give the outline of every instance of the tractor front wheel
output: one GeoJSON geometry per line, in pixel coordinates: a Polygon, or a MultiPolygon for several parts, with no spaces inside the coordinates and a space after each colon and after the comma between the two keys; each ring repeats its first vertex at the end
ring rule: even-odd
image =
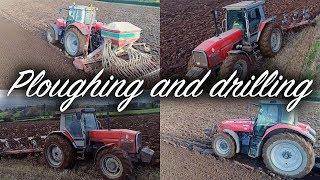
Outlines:
{"type": "Polygon", "coordinates": [[[131,176],[133,171],[133,167],[128,155],[125,151],[121,149],[116,147],[112,147],[101,151],[97,156],[97,160],[96,163],[97,167],[100,171],[104,179],[113,179],[122,180],[127,179],[131,176]]]}
{"type": "Polygon", "coordinates": [[[314,166],[315,162],[315,156],[314,151],[312,145],[303,138],[296,134],[288,133],[282,133],[275,135],[267,140],[263,147],[263,152],[262,156],[264,162],[269,169],[278,174],[292,178],[301,178],[308,174],[314,166]]]}
{"type": "Polygon", "coordinates": [[[62,170],[67,168],[71,168],[74,164],[75,160],[75,154],[74,149],[70,143],[67,139],[61,136],[57,135],[50,135],[46,138],[44,146],[44,154],[46,162],[46,164],[50,167],[55,169],[62,170]]]}
{"type": "Polygon", "coordinates": [[[223,63],[220,69],[220,77],[224,79],[228,79],[237,69],[237,73],[235,77],[240,79],[242,80],[246,78],[251,69],[251,61],[249,57],[245,54],[229,54],[228,56],[223,63]]]}
{"type": "Polygon", "coordinates": [[[280,50],[282,46],[283,39],[282,35],[282,31],[280,27],[276,26],[274,23],[271,23],[267,24],[263,31],[259,40],[259,44],[260,50],[263,56],[270,57],[272,57],[276,55],[280,50]]]}
{"type": "Polygon", "coordinates": [[[50,26],[47,31],[46,33],[47,41],[52,44],[55,44],[59,41],[55,39],[56,35],[56,32],[52,26],[50,26]]]}
{"type": "Polygon", "coordinates": [[[75,27],[70,27],[66,32],[64,38],[64,47],[66,52],[72,57],[76,57],[82,55],[84,51],[86,42],[86,37],[75,27]]]}
{"type": "Polygon", "coordinates": [[[224,133],[218,133],[213,136],[212,149],[213,147],[214,154],[216,154],[218,156],[225,158],[231,158],[235,155],[236,151],[236,147],[235,142],[232,137],[228,134],[224,133]]]}

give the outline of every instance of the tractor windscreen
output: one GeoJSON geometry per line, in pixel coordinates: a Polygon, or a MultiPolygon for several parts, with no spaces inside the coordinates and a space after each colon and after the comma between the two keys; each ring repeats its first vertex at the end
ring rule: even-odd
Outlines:
{"type": "Polygon", "coordinates": [[[286,107],[282,106],[282,108],[281,106],[282,112],[280,120],[281,123],[291,124],[292,125],[296,124],[298,117],[295,111],[293,110],[294,111],[287,112],[286,107]]]}
{"type": "Polygon", "coordinates": [[[67,20],[69,22],[80,22],[80,23],[84,22],[84,20],[85,14],[83,9],[79,9],[71,8],[69,11],[68,17],[67,20]]]}
{"type": "Polygon", "coordinates": [[[85,16],[84,23],[87,24],[91,24],[95,23],[96,19],[96,12],[92,10],[86,10],[85,12],[85,16]]]}
{"type": "Polygon", "coordinates": [[[235,10],[228,10],[227,13],[227,30],[234,29],[234,28],[245,29],[246,25],[244,13],[243,11],[235,10]]]}
{"type": "Polygon", "coordinates": [[[98,126],[96,118],[94,114],[92,113],[85,113],[83,114],[84,120],[84,127],[86,131],[94,130],[99,129],[98,126]]]}

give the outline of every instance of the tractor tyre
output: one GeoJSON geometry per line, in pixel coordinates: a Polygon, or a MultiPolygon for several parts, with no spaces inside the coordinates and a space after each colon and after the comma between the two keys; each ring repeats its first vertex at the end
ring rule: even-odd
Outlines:
{"type": "Polygon", "coordinates": [[[303,138],[296,134],[290,133],[281,133],[276,135],[275,135],[267,140],[263,147],[263,155],[262,153],[263,160],[267,168],[280,175],[292,178],[301,178],[308,174],[312,169],[315,163],[315,155],[312,144],[303,138]]]}
{"type": "Polygon", "coordinates": [[[65,50],[69,56],[74,57],[76,57],[82,55],[85,49],[86,41],[86,37],[80,31],[80,30],[75,27],[70,27],[66,32],[64,36],[64,46],[65,50]]]}
{"type": "Polygon", "coordinates": [[[251,70],[252,62],[251,64],[251,59],[245,54],[229,54],[228,56],[223,63],[220,69],[220,77],[224,79],[228,79],[234,72],[236,70],[237,70],[237,74],[236,74],[235,78],[238,78],[242,80],[246,78],[248,74],[251,70]]]}
{"type": "Polygon", "coordinates": [[[49,135],[46,139],[44,145],[44,153],[43,153],[45,157],[46,163],[49,167],[59,170],[63,170],[64,169],[73,167],[75,163],[75,151],[71,143],[65,138],[59,135],[49,135]]]}
{"type": "Polygon", "coordinates": [[[113,148],[109,148],[105,149],[98,153],[96,161],[97,168],[98,168],[104,179],[109,179],[124,180],[129,178],[132,174],[133,170],[133,166],[131,162],[130,158],[127,153],[127,152],[121,149],[116,147],[111,147],[113,148]]]}
{"type": "Polygon", "coordinates": [[[282,32],[281,28],[277,26],[273,23],[268,23],[261,34],[258,44],[261,52],[263,56],[268,57],[273,57],[281,50],[283,41],[282,32]]]}
{"type": "Polygon", "coordinates": [[[236,145],[234,140],[229,134],[223,133],[218,133],[213,136],[212,149],[213,147],[214,154],[215,154],[220,157],[227,158],[231,158],[235,155],[236,151],[236,145]]]}
{"type": "Polygon", "coordinates": [[[56,32],[52,26],[50,26],[47,31],[46,33],[47,41],[51,44],[55,44],[59,41],[55,39],[56,35],[56,32]]]}

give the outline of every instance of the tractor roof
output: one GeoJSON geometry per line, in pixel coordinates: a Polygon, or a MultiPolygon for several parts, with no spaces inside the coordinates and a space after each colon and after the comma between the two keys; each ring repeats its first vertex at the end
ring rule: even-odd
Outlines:
{"type": "Polygon", "coordinates": [[[92,10],[95,10],[95,8],[91,6],[77,5],[73,5],[69,6],[69,9],[75,9],[86,10],[90,10],[88,11],[92,10]]]}
{"type": "Polygon", "coordinates": [[[77,109],[72,109],[64,111],[65,112],[61,112],[58,114],[67,114],[82,113],[94,113],[96,112],[94,108],[75,108],[77,109]]]}
{"type": "Polygon", "coordinates": [[[286,103],[286,102],[279,100],[264,100],[260,101],[260,104],[265,104],[269,105],[272,104],[285,105],[286,103]]]}
{"type": "Polygon", "coordinates": [[[248,9],[261,5],[262,5],[266,2],[263,0],[259,0],[261,1],[244,1],[237,3],[231,4],[224,7],[223,8],[227,10],[237,10],[248,9]]]}

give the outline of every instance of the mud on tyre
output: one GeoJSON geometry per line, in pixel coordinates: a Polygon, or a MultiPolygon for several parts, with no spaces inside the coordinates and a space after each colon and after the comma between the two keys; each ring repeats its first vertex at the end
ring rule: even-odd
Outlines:
{"type": "Polygon", "coordinates": [[[124,180],[129,178],[132,174],[133,170],[133,166],[127,152],[121,149],[116,147],[111,147],[113,148],[109,148],[105,149],[98,153],[96,161],[96,165],[102,175],[104,179],[111,179],[124,180]]]}
{"type": "Polygon", "coordinates": [[[261,52],[263,56],[268,57],[272,57],[276,55],[280,50],[281,49],[283,40],[281,28],[276,25],[273,23],[268,23],[261,34],[259,41],[259,47],[261,52]]]}
{"type": "Polygon", "coordinates": [[[75,152],[73,147],[69,141],[65,138],[61,136],[57,135],[49,135],[46,139],[44,145],[44,153],[46,164],[50,167],[55,169],[62,170],[67,168],[71,168],[74,165],[75,161],[75,152]]]}
{"type": "Polygon", "coordinates": [[[64,36],[64,47],[66,52],[72,57],[76,57],[82,55],[84,51],[84,47],[86,43],[86,39],[84,35],[80,32],[80,30],[75,27],[70,27],[66,32],[64,36]]]}
{"type": "Polygon", "coordinates": [[[267,140],[263,147],[263,152],[262,156],[265,164],[269,169],[278,174],[281,175],[293,178],[301,178],[308,174],[314,166],[315,162],[315,156],[312,145],[303,138],[296,134],[290,133],[281,133],[274,136],[267,140]]]}
{"type": "Polygon", "coordinates": [[[237,78],[237,77],[242,80],[245,79],[250,72],[252,67],[252,64],[250,59],[247,55],[243,54],[229,54],[228,56],[223,63],[220,69],[220,77],[224,79],[228,79],[234,72],[236,69],[237,71],[237,73],[235,77],[237,78]]]}
{"type": "Polygon", "coordinates": [[[236,151],[236,146],[235,142],[232,137],[228,134],[224,133],[218,133],[213,136],[212,149],[213,147],[214,154],[215,154],[220,157],[227,158],[231,158],[235,155],[236,151]]]}

